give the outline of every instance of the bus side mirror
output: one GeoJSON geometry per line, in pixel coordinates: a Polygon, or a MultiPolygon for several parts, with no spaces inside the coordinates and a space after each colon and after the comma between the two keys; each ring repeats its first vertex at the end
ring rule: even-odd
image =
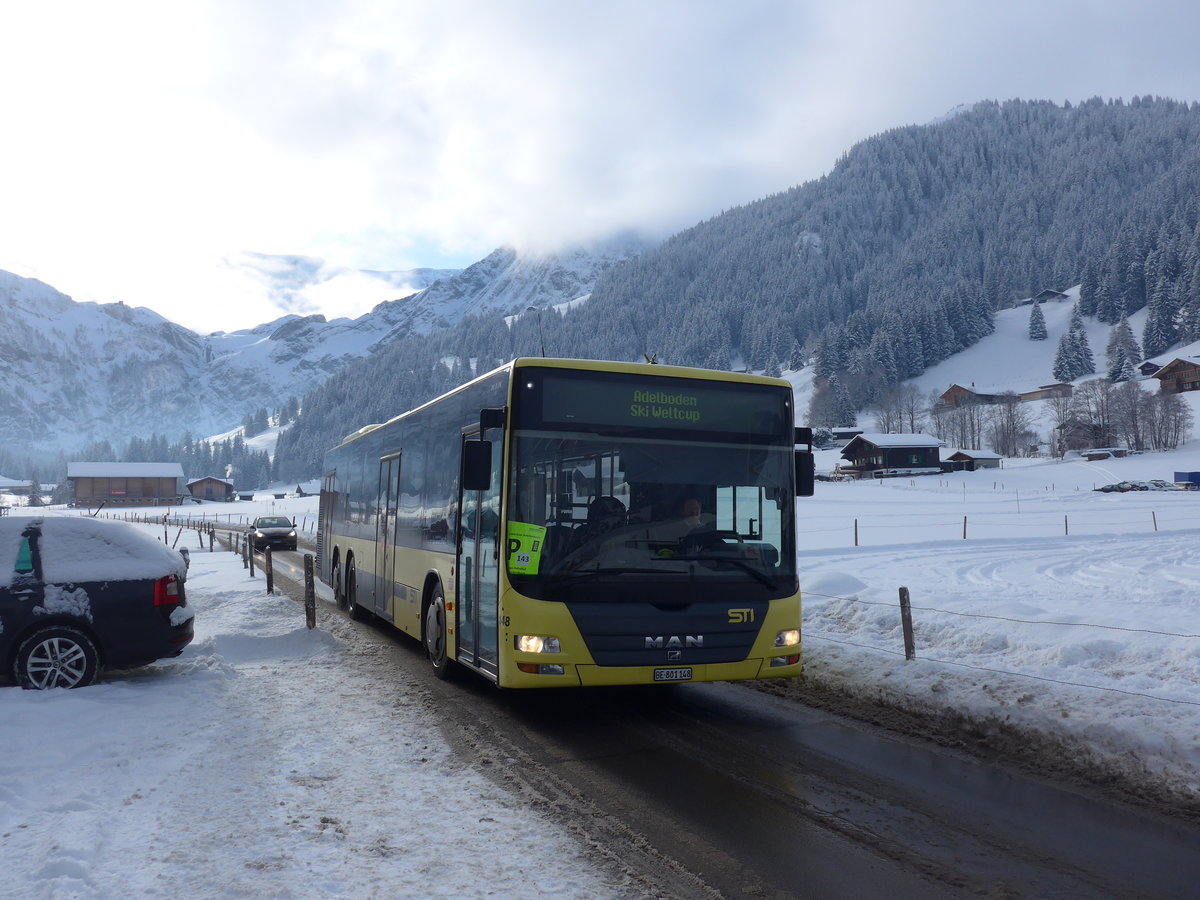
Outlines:
{"type": "Polygon", "coordinates": [[[490,441],[472,440],[463,442],[463,491],[485,491],[490,488],[492,479],[491,467],[492,445],[490,441]]]}
{"type": "Polygon", "coordinates": [[[813,496],[815,487],[815,458],[811,452],[805,451],[795,451],[795,460],[796,496],[809,497],[813,496]]]}

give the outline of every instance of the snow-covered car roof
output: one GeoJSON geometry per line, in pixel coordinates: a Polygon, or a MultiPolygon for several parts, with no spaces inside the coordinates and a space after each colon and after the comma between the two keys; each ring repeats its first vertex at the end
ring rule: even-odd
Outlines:
{"type": "Polygon", "coordinates": [[[41,531],[40,545],[44,581],[48,583],[76,583],[92,581],[117,581],[154,579],[172,574],[184,578],[187,569],[182,555],[135,526],[125,522],[84,517],[51,516],[41,517],[14,516],[0,519],[0,577],[0,587],[9,587],[14,573],[11,563],[17,556],[23,530],[36,523],[41,531]]]}

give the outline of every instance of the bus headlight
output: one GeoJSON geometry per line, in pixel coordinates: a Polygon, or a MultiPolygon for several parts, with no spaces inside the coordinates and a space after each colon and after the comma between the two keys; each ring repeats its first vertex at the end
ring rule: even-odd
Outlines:
{"type": "Polygon", "coordinates": [[[799,629],[791,629],[777,633],[774,643],[774,647],[786,647],[795,646],[800,643],[800,633],[799,629]]]}
{"type": "Polygon", "coordinates": [[[518,635],[515,639],[515,646],[518,651],[533,653],[560,653],[560,647],[558,637],[528,635],[518,635]]]}

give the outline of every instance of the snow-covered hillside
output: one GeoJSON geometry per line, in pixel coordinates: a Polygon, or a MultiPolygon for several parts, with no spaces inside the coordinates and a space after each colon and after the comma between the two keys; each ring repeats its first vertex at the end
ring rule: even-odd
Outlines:
{"type": "MultiPolygon", "coordinates": [[[[1031,306],[1023,305],[995,313],[995,331],[975,344],[932,367],[911,381],[925,400],[955,384],[983,393],[1025,392],[1057,382],[1052,372],[1060,339],[1068,327],[1073,308],[1079,296],[1079,286],[1066,290],[1067,300],[1042,302],[1041,307],[1046,324],[1047,339],[1035,341],[1028,338],[1031,306]]],[[[1074,380],[1074,385],[1105,375],[1105,351],[1113,327],[1084,316],[1085,333],[1096,364],[1096,373],[1074,380]]],[[[811,366],[797,372],[784,372],[796,390],[796,407],[802,420],[809,406],[814,389],[811,366]]],[[[1027,403],[1034,420],[1034,429],[1045,439],[1053,425],[1044,400],[1027,403]]],[[[1150,360],[1161,365],[1178,356],[1200,356],[1200,342],[1177,347],[1150,360]]],[[[1135,336],[1141,335],[1147,313],[1144,308],[1128,318],[1135,336]]],[[[1200,391],[1180,395],[1189,403],[1200,427],[1200,391]]],[[[859,413],[857,426],[872,430],[873,417],[868,409],[859,413]]],[[[1159,382],[1150,377],[1137,375],[1146,389],[1157,391],[1159,382]]]]}
{"type": "MultiPolygon", "coordinates": [[[[370,312],[352,319],[290,314],[247,330],[199,335],[147,309],[113,304],[78,303],[44,283],[0,271],[0,428],[9,442],[32,454],[78,449],[103,439],[119,448],[133,436],[225,433],[255,409],[279,407],[291,397],[301,398],[349,363],[398,338],[450,326],[467,314],[491,310],[515,311],[559,305],[587,294],[600,271],[645,249],[636,239],[623,239],[594,248],[536,257],[503,248],[463,272],[358,273],[386,298],[392,283],[433,282],[418,293],[377,303],[370,312]]],[[[346,284],[348,275],[334,277],[305,257],[255,257],[253,262],[290,307],[309,303],[314,285],[346,284]]]]}

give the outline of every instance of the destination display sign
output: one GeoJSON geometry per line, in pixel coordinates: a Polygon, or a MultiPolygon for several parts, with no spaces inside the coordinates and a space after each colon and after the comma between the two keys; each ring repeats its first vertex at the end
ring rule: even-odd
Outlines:
{"type": "Polygon", "coordinates": [[[541,417],[544,424],[572,424],[713,432],[765,436],[782,434],[787,419],[787,390],[754,386],[748,391],[738,385],[720,385],[680,379],[649,379],[625,380],[609,376],[588,378],[568,377],[546,374],[541,383],[541,417]]]}

